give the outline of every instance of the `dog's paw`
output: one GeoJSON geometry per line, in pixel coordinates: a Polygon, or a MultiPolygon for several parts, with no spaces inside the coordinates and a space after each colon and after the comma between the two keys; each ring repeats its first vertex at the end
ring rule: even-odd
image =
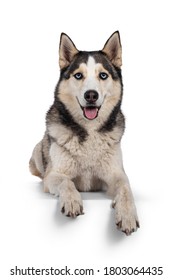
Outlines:
{"type": "Polygon", "coordinates": [[[83,206],[82,199],[80,197],[73,195],[75,196],[68,196],[65,198],[60,197],[60,204],[61,212],[67,216],[70,217],[74,218],[80,215],[82,215],[84,214],[83,210],[83,206]]]}
{"type": "Polygon", "coordinates": [[[119,202],[116,202],[116,204],[113,200],[112,207],[115,208],[115,222],[117,226],[117,228],[126,234],[127,236],[136,231],[140,227],[139,222],[136,211],[135,205],[132,203],[123,203],[123,201],[119,202]]]}

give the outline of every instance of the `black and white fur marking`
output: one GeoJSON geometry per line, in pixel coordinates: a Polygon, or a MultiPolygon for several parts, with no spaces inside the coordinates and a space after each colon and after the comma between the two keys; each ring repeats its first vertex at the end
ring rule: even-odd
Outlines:
{"type": "Polygon", "coordinates": [[[30,161],[30,169],[32,174],[38,176],[43,179],[44,191],[54,194],[59,196],[60,208],[63,213],[68,216],[73,217],[83,214],[83,203],[81,198],[80,191],[85,191],[106,189],[113,199],[112,205],[115,210],[115,222],[118,228],[127,235],[137,230],[139,223],[133,197],[128,178],[124,171],[122,159],[120,143],[125,127],[125,122],[124,117],[121,111],[121,107],[123,92],[123,86],[121,70],[122,58],[122,51],[119,32],[117,31],[107,40],[102,50],[89,52],[78,50],[71,39],[66,34],[62,33],[60,40],[59,53],[60,77],[54,95],[54,102],[47,113],[46,118],[46,131],[44,137],[35,147],[30,161]]]}

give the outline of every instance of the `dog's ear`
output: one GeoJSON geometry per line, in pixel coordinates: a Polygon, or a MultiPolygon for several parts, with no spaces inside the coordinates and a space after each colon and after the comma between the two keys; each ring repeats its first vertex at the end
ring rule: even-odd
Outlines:
{"type": "Polygon", "coordinates": [[[62,33],[60,38],[59,53],[59,64],[61,69],[68,66],[71,62],[73,58],[78,52],[78,51],[72,40],[71,40],[69,36],[64,33],[62,33]]]}
{"type": "Polygon", "coordinates": [[[122,50],[121,46],[120,35],[118,31],[116,31],[111,35],[105,44],[102,50],[107,56],[109,59],[115,66],[120,67],[121,67],[122,63],[122,50]]]}

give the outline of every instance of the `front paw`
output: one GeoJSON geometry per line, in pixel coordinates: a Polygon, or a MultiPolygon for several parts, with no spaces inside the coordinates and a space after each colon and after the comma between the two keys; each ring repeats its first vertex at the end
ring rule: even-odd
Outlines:
{"type": "Polygon", "coordinates": [[[74,196],[69,196],[61,198],[60,196],[60,204],[61,212],[67,216],[70,217],[74,218],[80,215],[82,215],[84,214],[83,210],[83,206],[82,199],[80,197],[73,195],[74,196]]]}
{"type": "Polygon", "coordinates": [[[133,202],[126,202],[122,200],[120,201],[116,201],[118,202],[113,201],[112,206],[114,209],[115,207],[115,222],[117,226],[117,228],[123,232],[127,235],[129,235],[134,232],[140,227],[139,222],[137,215],[135,206],[133,202]]]}

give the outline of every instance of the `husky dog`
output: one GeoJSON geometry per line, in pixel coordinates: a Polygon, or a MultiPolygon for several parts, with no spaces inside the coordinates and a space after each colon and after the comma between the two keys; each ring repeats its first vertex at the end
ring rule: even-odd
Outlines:
{"type": "Polygon", "coordinates": [[[117,31],[110,36],[101,51],[79,51],[71,39],[64,33],[61,34],[59,52],[60,78],[56,87],[54,97],[54,102],[47,113],[46,118],[46,131],[44,137],[35,147],[30,161],[30,170],[32,174],[38,176],[43,179],[44,191],[59,196],[61,212],[67,216],[74,217],[83,214],[83,203],[81,198],[80,191],[90,191],[106,189],[113,199],[112,206],[115,210],[115,222],[118,228],[128,236],[139,228],[139,223],[132,193],[130,187],[129,181],[124,171],[121,152],[120,143],[125,127],[125,122],[124,117],[121,111],[121,104],[123,92],[123,87],[121,71],[122,59],[122,51],[119,32],[117,31]]]}

